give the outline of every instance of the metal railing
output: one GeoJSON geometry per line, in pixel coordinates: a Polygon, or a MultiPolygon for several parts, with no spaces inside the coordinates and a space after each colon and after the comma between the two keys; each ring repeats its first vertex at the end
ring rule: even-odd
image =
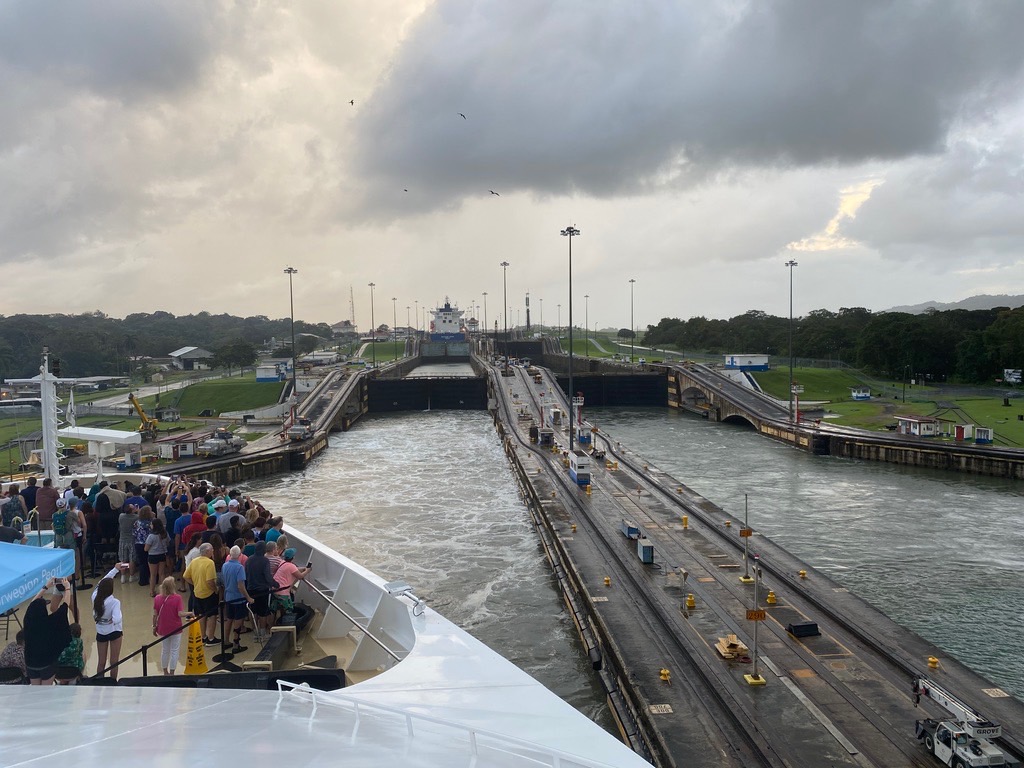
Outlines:
{"type": "MultiPolygon", "coordinates": [[[[358,732],[362,710],[372,710],[404,720],[409,738],[415,737],[415,722],[426,723],[450,728],[465,733],[468,738],[468,748],[475,761],[481,750],[480,739],[486,739],[523,749],[547,757],[551,766],[580,766],[584,768],[611,768],[612,764],[583,758],[553,747],[509,735],[474,727],[467,724],[362,699],[344,691],[325,692],[310,687],[307,683],[297,684],[284,680],[277,680],[279,698],[275,713],[279,713],[281,702],[287,690],[296,697],[305,697],[312,702],[311,717],[315,716],[319,703],[351,710],[356,720],[353,730],[353,739],[358,732]]],[[[501,748],[496,745],[490,748],[498,752],[501,748]]],[[[543,764],[534,756],[535,763],[543,764]]]]}
{"type": "Polygon", "coordinates": [[[381,640],[372,633],[368,627],[363,625],[355,618],[342,608],[328,595],[307,580],[303,580],[301,583],[322,597],[327,603],[341,614],[345,618],[396,661],[401,661],[403,657],[401,657],[393,651],[381,640]]]}
{"type": "Polygon", "coordinates": [[[119,667],[119,666],[142,653],[142,659],[143,677],[148,676],[148,650],[154,646],[162,642],[167,638],[184,630],[193,624],[206,618],[203,616],[196,616],[182,625],[180,629],[159,637],[155,640],[142,646],[127,656],[122,658],[117,662],[102,670],[98,670],[96,674],[91,676],[93,678],[102,678],[104,674],[119,667]]]}

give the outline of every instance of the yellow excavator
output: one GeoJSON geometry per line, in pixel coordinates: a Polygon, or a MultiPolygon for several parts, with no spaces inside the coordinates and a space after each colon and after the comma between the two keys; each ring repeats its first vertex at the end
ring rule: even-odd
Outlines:
{"type": "Polygon", "coordinates": [[[140,418],[140,425],[136,430],[145,436],[152,438],[156,438],[159,425],[159,421],[146,413],[138,400],[133,393],[129,393],[128,397],[129,401],[134,407],[140,418]]]}

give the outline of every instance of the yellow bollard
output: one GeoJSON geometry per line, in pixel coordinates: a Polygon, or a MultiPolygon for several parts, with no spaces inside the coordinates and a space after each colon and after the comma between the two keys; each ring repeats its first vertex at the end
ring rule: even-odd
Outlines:
{"type": "Polygon", "coordinates": [[[609,576],[605,576],[604,579],[604,584],[607,588],[611,586],[611,579],[609,576]]]}
{"type": "Polygon", "coordinates": [[[688,523],[689,519],[687,514],[682,516],[682,521],[683,529],[686,530],[688,529],[688,523]]]}
{"type": "Polygon", "coordinates": [[[646,471],[648,471],[648,465],[646,464],[643,465],[643,470],[646,471]]]}
{"type": "Polygon", "coordinates": [[[670,671],[666,668],[662,668],[660,671],[660,677],[661,681],[667,684],[671,684],[671,676],[670,671]]]}
{"type": "Polygon", "coordinates": [[[937,669],[939,666],[939,658],[932,656],[928,656],[928,667],[931,669],[937,669]]]}
{"type": "Polygon", "coordinates": [[[725,527],[727,528],[731,528],[731,521],[727,520],[726,522],[725,520],[725,527]]]}
{"type": "Polygon", "coordinates": [[[678,493],[676,494],[680,494],[684,491],[683,490],[682,486],[677,486],[676,492],[678,493]]]}
{"type": "Polygon", "coordinates": [[[550,495],[552,499],[556,497],[556,492],[554,491],[552,491],[550,495]]]}
{"type": "Polygon", "coordinates": [[[770,589],[766,597],[766,604],[771,605],[775,605],[777,602],[777,598],[775,593],[770,589]]]}
{"type": "Polygon", "coordinates": [[[807,577],[807,571],[805,570],[801,570],[797,573],[801,579],[806,579],[807,577]]]}
{"type": "Polygon", "coordinates": [[[693,594],[689,593],[686,598],[686,605],[687,609],[694,609],[696,606],[695,598],[693,594]]]}
{"type": "Polygon", "coordinates": [[[592,485],[588,484],[585,487],[587,496],[590,496],[592,492],[591,490],[591,486],[592,485]]]}
{"type": "Polygon", "coordinates": [[[574,523],[572,523],[571,525],[571,529],[574,534],[577,530],[577,525],[574,523]]]}

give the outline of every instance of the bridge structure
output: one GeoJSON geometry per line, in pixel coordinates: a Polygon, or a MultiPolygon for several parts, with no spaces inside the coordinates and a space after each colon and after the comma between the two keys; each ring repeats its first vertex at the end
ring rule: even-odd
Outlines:
{"type": "Polygon", "coordinates": [[[777,424],[787,422],[790,417],[788,407],[762,393],[741,384],[729,377],[707,366],[695,363],[667,366],[668,386],[668,405],[695,413],[716,422],[742,421],[760,430],[765,423],[777,424]]]}

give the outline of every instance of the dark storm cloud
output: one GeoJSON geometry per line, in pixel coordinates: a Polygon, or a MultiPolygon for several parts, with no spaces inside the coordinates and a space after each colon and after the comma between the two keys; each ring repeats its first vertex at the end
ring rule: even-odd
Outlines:
{"type": "Polygon", "coordinates": [[[1008,98],[1018,98],[1024,48],[1017,39],[1024,26],[1024,2],[785,0],[773,3],[643,2],[485,2],[442,0],[421,18],[399,50],[390,73],[360,114],[356,130],[358,164],[373,181],[369,203],[382,203],[406,187],[425,191],[400,197],[395,204],[429,209],[488,189],[609,196],[696,182],[738,166],[806,166],[898,158],[941,150],[951,126],[965,116],[996,109],[1008,98]]]}
{"type": "Polygon", "coordinates": [[[90,0],[84,3],[73,0],[9,0],[0,6],[0,59],[13,69],[122,98],[173,90],[193,80],[209,55],[210,30],[215,18],[211,4],[184,0],[160,0],[141,2],[137,0],[90,0]]]}

